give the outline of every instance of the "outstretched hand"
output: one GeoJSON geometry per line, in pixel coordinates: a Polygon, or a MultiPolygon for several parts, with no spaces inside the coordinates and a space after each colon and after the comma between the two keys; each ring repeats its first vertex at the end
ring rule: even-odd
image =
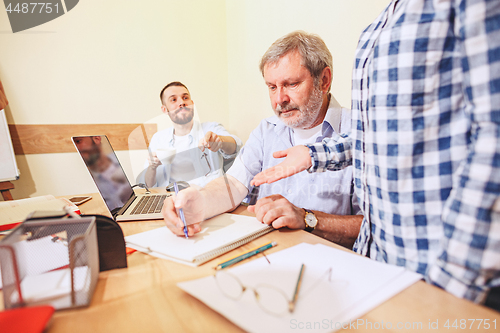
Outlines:
{"type": "Polygon", "coordinates": [[[206,147],[207,148],[212,151],[215,152],[222,148],[222,143],[223,143],[220,137],[216,134],[210,131],[208,131],[204,137],[204,138],[200,139],[199,144],[201,151],[204,151],[206,147]]]}
{"type": "Polygon", "coordinates": [[[162,164],[158,157],[156,152],[152,152],[151,155],[149,155],[147,159],[148,159],[149,166],[154,169],[155,169],[160,165],[162,164]]]}
{"type": "Polygon", "coordinates": [[[282,151],[273,152],[273,158],[281,158],[285,157],[284,161],[273,167],[267,169],[257,174],[251,181],[251,185],[258,186],[264,183],[271,183],[298,173],[307,169],[312,165],[309,153],[309,148],[303,145],[299,145],[282,151]]]}

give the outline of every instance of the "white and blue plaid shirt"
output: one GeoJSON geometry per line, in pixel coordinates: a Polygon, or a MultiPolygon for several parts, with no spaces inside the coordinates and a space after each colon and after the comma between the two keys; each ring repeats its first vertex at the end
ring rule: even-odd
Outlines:
{"type": "Polygon", "coordinates": [[[402,266],[425,275],[427,281],[443,288],[457,296],[481,302],[490,288],[500,285],[500,8],[500,0],[402,0],[392,2],[386,9],[361,35],[356,54],[353,73],[352,108],[353,130],[351,135],[325,139],[323,144],[309,145],[313,164],[309,172],[336,170],[352,163],[354,167],[355,190],[365,216],[354,250],[377,260],[402,266]]]}

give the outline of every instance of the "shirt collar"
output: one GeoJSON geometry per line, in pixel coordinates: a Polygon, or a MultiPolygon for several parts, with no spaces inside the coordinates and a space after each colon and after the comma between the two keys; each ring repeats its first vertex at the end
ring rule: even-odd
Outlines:
{"type": "MultiPolygon", "coordinates": [[[[199,131],[203,130],[202,129],[200,122],[199,122],[195,120],[193,123],[192,129],[191,130],[189,134],[188,132],[189,140],[190,138],[189,143],[192,144],[194,140],[198,137],[199,131]]],[[[173,126],[167,129],[168,141],[171,147],[175,144],[174,129],[174,127],[173,126]]]]}
{"type": "Polygon", "coordinates": [[[322,130],[323,136],[327,136],[325,132],[329,127],[333,129],[336,133],[340,133],[340,126],[342,111],[342,107],[334,97],[334,96],[330,94],[330,101],[328,109],[323,122],[323,126],[322,130]]]}

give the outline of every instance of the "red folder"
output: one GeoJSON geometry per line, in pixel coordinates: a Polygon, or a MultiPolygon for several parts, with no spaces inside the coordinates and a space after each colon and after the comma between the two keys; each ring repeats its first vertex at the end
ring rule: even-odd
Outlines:
{"type": "Polygon", "coordinates": [[[47,306],[24,307],[10,310],[0,311],[0,329],[2,333],[42,333],[54,312],[54,307],[45,305],[47,306]]]}

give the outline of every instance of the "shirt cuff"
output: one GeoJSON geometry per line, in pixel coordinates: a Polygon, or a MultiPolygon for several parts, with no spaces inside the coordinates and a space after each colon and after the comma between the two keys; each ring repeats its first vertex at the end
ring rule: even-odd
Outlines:
{"type": "Polygon", "coordinates": [[[311,167],[306,170],[310,173],[319,172],[323,172],[327,171],[328,163],[330,159],[329,156],[330,156],[328,147],[322,143],[318,143],[305,146],[309,148],[309,154],[311,158],[311,167]]]}
{"type": "Polygon", "coordinates": [[[236,156],[238,152],[237,148],[233,154],[227,154],[221,149],[219,149],[218,152],[222,155],[223,159],[230,159],[236,157],[236,156]]]}
{"type": "Polygon", "coordinates": [[[233,138],[235,140],[236,146],[235,152],[232,154],[228,154],[226,153],[221,149],[220,148],[218,152],[222,155],[223,159],[231,159],[236,157],[239,152],[241,148],[242,144],[241,140],[233,135],[227,135],[233,138]]]}

